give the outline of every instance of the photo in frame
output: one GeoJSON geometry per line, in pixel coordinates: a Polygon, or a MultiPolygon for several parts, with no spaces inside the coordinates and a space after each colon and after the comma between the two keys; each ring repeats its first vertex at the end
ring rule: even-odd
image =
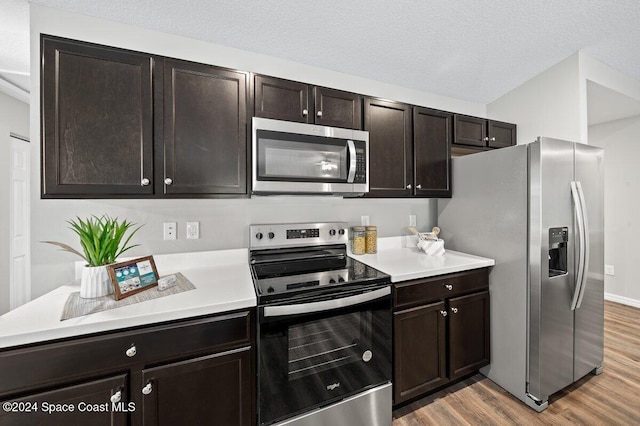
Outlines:
{"type": "Polygon", "coordinates": [[[120,300],[124,298],[156,286],[157,286],[159,277],[152,255],[110,265],[107,266],[114,288],[115,299],[120,300]]]}

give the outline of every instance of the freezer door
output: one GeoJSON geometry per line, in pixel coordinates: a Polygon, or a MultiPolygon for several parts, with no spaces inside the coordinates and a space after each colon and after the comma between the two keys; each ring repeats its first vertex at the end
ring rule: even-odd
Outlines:
{"type": "Polygon", "coordinates": [[[588,239],[589,243],[588,258],[585,262],[586,285],[581,291],[577,307],[574,312],[575,318],[574,345],[574,381],[579,379],[593,370],[601,366],[603,362],[604,307],[604,242],[603,189],[604,185],[603,172],[603,161],[604,153],[601,148],[580,144],[575,144],[575,181],[581,183],[584,205],[586,210],[588,239]]]}
{"type": "Polygon", "coordinates": [[[539,138],[537,142],[529,144],[529,279],[528,352],[528,393],[534,398],[545,402],[550,395],[573,382],[573,364],[574,316],[571,307],[571,300],[575,286],[575,250],[576,244],[574,208],[571,193],[571,183],[574,179],[574,143],[544,138],[539,138]],[[557,273],[549,270],[550,259],[557,244],[550,246],[550,229],[566,229],[568,233],[566,240],[566,273],[557,273]]]}

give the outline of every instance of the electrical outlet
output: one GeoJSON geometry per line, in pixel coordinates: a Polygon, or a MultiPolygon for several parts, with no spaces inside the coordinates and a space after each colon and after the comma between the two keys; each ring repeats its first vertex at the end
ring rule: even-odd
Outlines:
{"type": "Polygon", "coordinates": [[[368,215],[365,215],[361,216],[361,225],[364,226],[368,226],[369,224],[369,217],[368,215]]]}
{"type": "Polygon", "coordinates": [[[164,223],[164,227],[163,234],[164,240],[175,240],[177,239],[177,235],[176,231],[177,227],[177,223],[175,222],[166,222],[164,223]]]}
{"type": "Polygon", "coordinates": [[[187,222],[186,225],[186,238],[189,239],[199,239],[199,222],[187,222]]]}
{"type": "Polygon", "coordinates": [[[613,265],[605,265],[604,268],[604,274],[606,275],[615,276],[615,270],[613,265]]]}
{"type": "Polygon", "coordinates": [[[415,227],[417,222],[416,221],[416,215],[409,215],[409,226],[415,227]]]}

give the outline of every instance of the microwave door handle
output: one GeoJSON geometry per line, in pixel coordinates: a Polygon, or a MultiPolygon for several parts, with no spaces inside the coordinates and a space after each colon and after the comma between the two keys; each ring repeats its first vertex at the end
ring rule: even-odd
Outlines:
{"type": "Polygon", "coordinates": [[[356,170],[357,161],[355,145],[353,140],[347,140],[347,144],[349,152],[349,168],[347,180],[347,183],[353,183],[354,181],[356,170]]]}
{"type": "Polygon", "coordinates": [[[305,314],[328,311],[334,309],[352,306],[366,302],[369,302],[386,296],[391,294],[391,288],[388,286],[381,289],[372,291],[366,293],[335,299],[316,302],[305,303],[289,305],[273,306],[268,306],[264,307],[264,316],[269,317],[286,316],[290,315],[305,314]]]}

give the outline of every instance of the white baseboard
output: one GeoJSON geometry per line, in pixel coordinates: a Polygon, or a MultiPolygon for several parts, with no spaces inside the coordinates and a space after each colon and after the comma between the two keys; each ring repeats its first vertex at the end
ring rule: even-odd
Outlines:
{"type": "Polygon", "coordinates": [[[605,292],[604,297],[605,300],[611,301],[638,308],[640,308],[640,300],[633,299],[605,292]]]}

